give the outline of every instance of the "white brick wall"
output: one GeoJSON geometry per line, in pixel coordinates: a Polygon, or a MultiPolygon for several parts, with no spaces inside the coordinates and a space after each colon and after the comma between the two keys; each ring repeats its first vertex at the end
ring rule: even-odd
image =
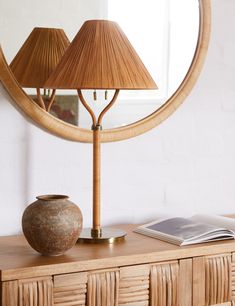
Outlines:
{"type": "MultiPolygon", "coordinates": [[[[227,213],[235,211],[235,64],[235,40],[234,36],[235,20],[235,0],[212,0],[213,15],[212,24],[212,35],[207,60],[199,81],[186,101],[172,116],[157,128],[139,137],[117,143],[104,144],[102,148],[102,204],[103,224],[134,222],[142,222],[152,219],[159,213],[171,212],[186,215],[198,212],[227,213]]],[[[64,193],[69,195],[73,201],[81,207],[84,215],[85,225],[89,225],[91,210],[91,148],[89,144],[72,143],[52,136],[25,122],[9,102],[7,97],[1,88],[0,102],[0,235],[20,232],[20,220],[23,209],[29,203],[33,201],[36,195],[47,193],[64,193]]]]}

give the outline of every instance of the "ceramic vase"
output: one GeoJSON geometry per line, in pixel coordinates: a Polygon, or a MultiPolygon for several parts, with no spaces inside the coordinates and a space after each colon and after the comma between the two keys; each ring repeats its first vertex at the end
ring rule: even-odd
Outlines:
{"type": "Polygon", "coordinates": [[[82,215],[80,210],[77,205],[68,200],[68,196],[60,195],[44,195],[42,196],[38,196],[36,201],[29,205],[24,211],[22,219],[22,226],[23,232],[28,242],[32,248],[43,255],[50,256],[56,256],[61,255],[74,246],[79,236],[82,229],[82,215]]]}

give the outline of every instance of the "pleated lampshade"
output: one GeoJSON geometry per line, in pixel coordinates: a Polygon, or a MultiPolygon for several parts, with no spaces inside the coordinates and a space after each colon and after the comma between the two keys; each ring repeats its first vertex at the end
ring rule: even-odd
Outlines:
{"type": "Polygon", "coordinates": [[[33,29],[33,30],[18,52],[14,59],[11,61],[10,67],[16,78],[22,87],[31,88],[42,88],[45,82],[55,68],[65,51],[68,47],[70,43],[66,35],[62,29],[48,28],[40,28],[38,27],[33,29]]]}
{"type": "Polygon", "coordinates": [[[70,45],[56,68],[50,76],[46,83],[44,84],[46,88],[75,89],[156,89],[157,86],[126,36],[117,23],[105,20],[90,20],[85,22],[70,45]]]}

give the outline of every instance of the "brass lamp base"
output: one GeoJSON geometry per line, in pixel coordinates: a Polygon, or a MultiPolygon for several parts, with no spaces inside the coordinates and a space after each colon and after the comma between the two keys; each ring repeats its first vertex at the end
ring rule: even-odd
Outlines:
{"type": "Polygon", "coordinates": [[[111,228],[102,228],[102,229],[99,235],[94,235],[91,228],[87,228],[83,229],[77,242],[80,243],[115,243],[124,240],[125,236],[126,236],[126,232],[122,230],[111,228]]]}

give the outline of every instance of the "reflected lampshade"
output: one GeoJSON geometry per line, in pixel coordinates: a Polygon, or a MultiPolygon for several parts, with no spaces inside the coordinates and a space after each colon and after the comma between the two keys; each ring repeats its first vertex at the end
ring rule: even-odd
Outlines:
{"type": "Polygon", "coordinates": [[[44,88],[67,89],[157,89],[157,86],[126,36],[117,23],[106,20],[89,20],[84,23],[62,58],[58,65],[45,84],[44,88]]]}
{"type": "Polygon", "coordinates": [[[55,68],[65,51],[68,47],[70,43],[66,35],[62,29],[48,28],[40,28],[38,27],[33,29],[33,30],[18,52],[14,59],[11,61],[10,67],[17,80],[22,87],[31,88],[42,88],[45,82],[55,68]]]}

